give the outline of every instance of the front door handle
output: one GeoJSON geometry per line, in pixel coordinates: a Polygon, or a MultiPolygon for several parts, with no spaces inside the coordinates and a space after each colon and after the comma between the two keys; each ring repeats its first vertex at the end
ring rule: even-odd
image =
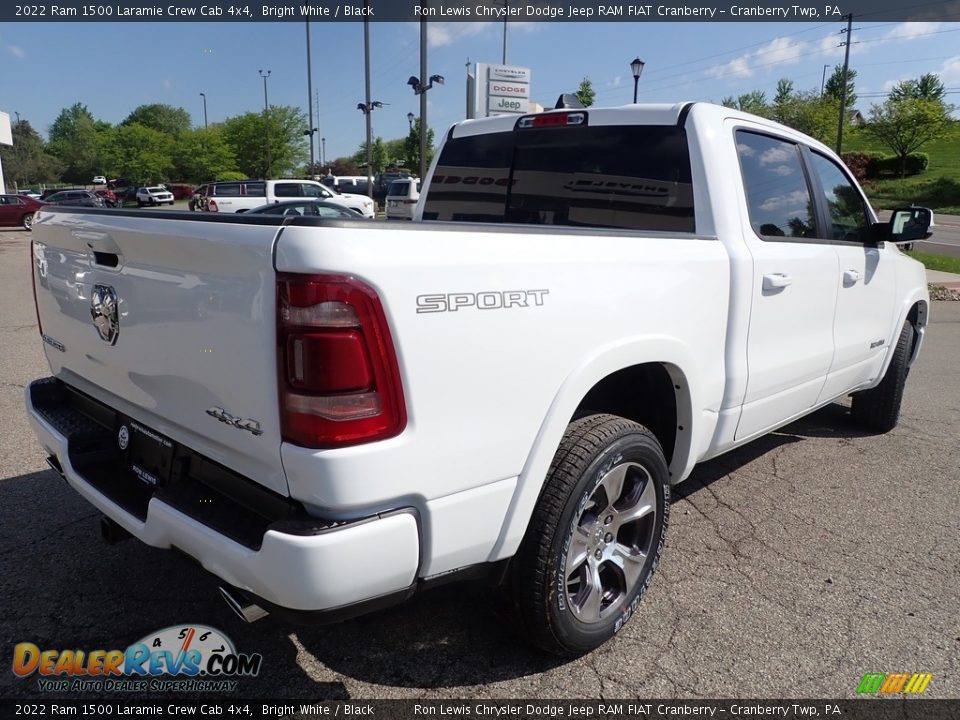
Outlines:
{"type": "Polygon", "coordinates": [[[862,277],[860,272],[856,270],[852,269],[848,269],[843,272],[843,279],[844,285],[852,285],[859,281],[862,277]]]}
{"type": "Polygon", "coordinates": [[[762,284],[763,290],[782,289],[792,284],[792,279],[789,274],[781,273],[764,274],[762,284]]]}

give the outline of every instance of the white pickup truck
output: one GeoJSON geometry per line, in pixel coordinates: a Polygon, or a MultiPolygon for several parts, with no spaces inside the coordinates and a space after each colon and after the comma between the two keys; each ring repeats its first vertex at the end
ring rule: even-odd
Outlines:
{"type": "Polygon", "coordinates": [[[580,110],[466,121],[451,127],[424,186],[417,221],[405,224],[66,208],[45,209],[33,229],[33,275],[39,329],[53,376],[33,383],[25,393],[29,418],[53,468],[104,515],[103,534],[114,541],[130,534],[155,547],[177,549],[220,578],[226,601],[248,621],[269,612],[305,620],[335,620],[402,600],[419,589],[456,578],[487,576],[506,588],[524,632],[549,652],[584,654],[615,634],[633,614],[661,558],[672,488],[705,461],[851,393],[853,418],[879,433],[896,426],[906,376],[924,338],[929,306],[924,269],[895,245],[929,235],[932,216],[925,208],[902,209],[880,225],[857,184],[827,147],[786,127],[723,107],[694,103],[580,110]]]}

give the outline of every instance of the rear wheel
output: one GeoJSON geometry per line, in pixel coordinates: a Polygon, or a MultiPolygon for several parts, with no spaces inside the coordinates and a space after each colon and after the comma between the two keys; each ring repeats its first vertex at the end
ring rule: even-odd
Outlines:
{"type": "Polygon", "coordinates": [[[571,423],[556,454],[526,534],[511,567],[510,589],[521,627],[539,647],[558,655],[579,655],[591,651],[613,636],[632,616],[651,581],[663,550],[669,511],[668,469],[660,444],[649,430],[631,421],[613,415],[592,415],[571,423]]]}
{"type": "Polygon", "coordinates": [[[22,218],[22,225],[27,231],[32,230],[32,226],[34,218],[34,213],[26,213],[22,218]]]}
{"type": "Polygon", "coordinates": [[[851,415],[856,422],[867,429],[880,433],[888,432],[898,425],[905,384],[909,369],[909,363],[916,331],[910,322],[906,321],[901,331],[889,366],[881,382],[873,389],[857,392],[852,395],[851,415]]]}

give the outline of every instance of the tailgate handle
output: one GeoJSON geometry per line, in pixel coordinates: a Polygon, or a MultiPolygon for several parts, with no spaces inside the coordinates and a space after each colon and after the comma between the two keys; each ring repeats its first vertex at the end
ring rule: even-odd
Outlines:
{"type": "Polygon", "coordinates": [[[110,235],[106,233],[83,230],[75,230],[71,232],[75,238],[84,242],[91,252],[94,264],[111,268],[118,268],[122,255],[120,248],[110,235]]]}

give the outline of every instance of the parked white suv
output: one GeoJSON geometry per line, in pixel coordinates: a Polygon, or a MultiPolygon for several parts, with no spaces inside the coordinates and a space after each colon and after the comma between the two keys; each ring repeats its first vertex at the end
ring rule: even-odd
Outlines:
{"type": "Polygon", "coordinates": [[[392,181],[385,200],[386,219],[396,219],[413,220],[420,195],[421,181],[417,178],[406,178],[392,181]]]}
{"type": "Polygon", "coordinates": [[[172,193],[163,186],[138,187],[136,194],[138,206],[142,207],[146,205],[174,204],[174,197],[172,193]]]}

